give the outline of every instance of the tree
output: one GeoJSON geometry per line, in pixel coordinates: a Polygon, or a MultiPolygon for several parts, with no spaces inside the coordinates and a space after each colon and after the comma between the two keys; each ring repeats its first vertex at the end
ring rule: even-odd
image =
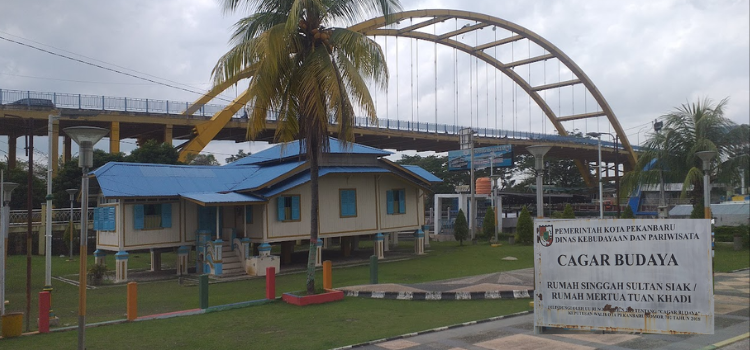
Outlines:
{"type": "Polygon", "coordinates": [[[563,215],[562,213],[562,218],[567,219],[575,219],[575,214],[573,210],[572,205],[569,203],[567,203],[564,208],[563,215]]]}
{"type": "Polygon", "coordinates": [[[683,183],[682,197],[689,196],[697,201],[703,197],[703,180],[702,161],[695,154],[700,151],[715,151],[719,153],[712,162],[711,176],[717,181],[732,183],[732,179],[737,179],[738,172],[737,168],[743,166],[747,169],[748,159],[748,129],[747,125],[739,126],[724,116],[724,109],[728,102],[727,98],[714,105],[710,99],[706,98],[701,101],[688,104],[683,104],[661,118],[664,125],[661,131],[651,134],[649,138],[642,146],[643,150],[634,169],[623,176],[621,184],[624,193],[630,193],[642,184],[658,184],[660,180],[660,172],[663,171],[665,183],[678,182],[683,183]],[[691,193],[686,192],[692,187],[691,193]]]}
{"type": "MultiPolygon", "coordinates": [[[[68,208],[70,205],[69,194],[64,190],[74,188],[79,190],[78,195],[80,199],[80,194],[82,170],[78,165],[78,158],[76,157],[64,163],[60,161],[59,163],[57,176],[53,177],[53,205],[57,208],[68,208]]],[[[93,165],[92,170],[96,169],[109,162],[123,162],[126,156],[122,153],[111,154],[97,148],[93,152],[93,165]]],[[[90,182],[93,185],[95,181],[90,182]]]]}
{"type": "Polygon", "coordinates": [[[187,158],[187,163],[190,165],[220,165],[213,154],[190,154],[187,158]]]}
{"type": "MultiPolygon", "coordinates": [[[[9,170],[6,163],[0,163],[0,169],[4,170],[5,182],[15,182],[19,186],[12,192],[11,197],[10,208],[14,210],[26,209],[28,197],[28,162],[19,160],[16,167],[9,170]]],[[[32,169],[32,204],[33,208],[40,208],[42,202],[45,202],[46,190],[46,166],[43,170],[37,163],[32,169]]]]}
{"type": "Polygon", "coordinates": [[[179,151],[167,143],[159,143],[155,140],[149,140],[142,145],[131,152],[124,160],[125,162],[136,163],[176,164],[180,164],[179,160],[179,151]]]}
{"type": "Polygon", "coordinates": [[[251,155],[251,153],[245,153],[243,149],[239,149],[237,153],[227,158],[225,158],[226,163],[231,163],[251,155]]]}
{"type": "Polygon", "coordinates": [[[212,72],[215,86],[231,81],[237,81],[237,77],[250,72],[252,76],[247,91],[249,98],[248,105],[252,106],[248,122],[248,135],[252,140],[265,128],[267,116],[273,111],[279,120],[274,140],[286,143],[300,138],[300,148],[304,149],[310,169],[311,213],[310,243],[308,260],[306,290],[311,295],[314,291],[316,242],[318,238],[318,217],[319,207],[318,192],[319,158],[328,148],[329,119],[336,123],[339,137],[345,144],[353,141],[354,106],[358,107],[374,124],[377,120],[375,107],[366,83],[367,79],[385,89],[388,75],[383,53],[379,45],[372,39],[343,27],[333,27],[334,24],[354,24],[370,15],[384,15],[388,17],[401,7],[399,0],[316,0],[302,1],[280,0],[223,0],[224,11],[230,13],[247,9],[252,14],[237,21],[231,41],[234,46],[220,58],[212,72]]]}
{"type": "Polygon", "coordinates": [[[483,235],[485,239],[489,239],[494,238],[495,228],[495,216],[494,209],[491,207],[486,210],[485,215],[483,220],[482,231],[483,235]]]}
{"type": "Polygon", "coordinates": [[[464,239],[465,241],[469,236],[469,229],[467,220],[465,215],[462,209],[459,209],[457,216],[454,223],[454,238],[460,242],[461,246],[464,239]]]}
{"type": "Polygon", "coordinates": [[[519,243],[528,244],[533,243],[534,239],[533,220],[526,206],[524,206],[519,216],[517,223],[517,240],[519,243]]]}

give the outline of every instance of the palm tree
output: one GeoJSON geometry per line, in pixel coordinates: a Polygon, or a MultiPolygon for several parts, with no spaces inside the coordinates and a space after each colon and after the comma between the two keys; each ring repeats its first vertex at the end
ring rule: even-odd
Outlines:
{"type": "Polygon", "coordinates": [[[224,11],[229,13],[247,9],[252,13],[236,22],[231,40],[233,47],[219,59],[212,73],[215,86],[253,72],[248,88],[250,113],[247,135],[251,140],[265,128],[266,119],[270,112],[277,113],[278,123],[275,135],[276,141],[287,142],[300,139],[310,166],[311,214],[310,244],[307,271],[307,293],[314,293],[314,279],[319,206],[318,193],[319,157],[329,149],[328,134],[330,123],[336,123],[339,139],[346,143],[353,141],[354,107],[358,107],[372,122],[376,121],[376,110],[367,86],[367,80],[384,89],[387,85],[388,74],[383,52],[377,43],[361,34],[336,25],[352,25],[372,15],[390,15],[401,8],[399,0],[222,0],[224,11]]]}
{"type": "Polygon", "coordinates": [[[622,183],[623,193],[630,193],[641,184],[655,184],[660,182],[660,173],[663,169],[665,182],[683,182],[682,198],[686,197],[691,187],[690,197],[696,200],[696,206],[701,199],[703,187],[702,180],[703,173],[701,160],[695,155],[698,151],[717,151],[719,156],[714,159],[716,165],[712,175],[718,180],[736,178],[737,167],[747,163],[748,155],[741,149],[747,149],[747,125],[739,126],[724,116],[724,110],[729,100],[725,99],[714,105],[710,99],[706,98],[701,101],[682,105],[662,117],[664,128],[659,132],[652,134],[643,146],[644,151],[639,156],[635,169],[623,176],[622,183]]]}

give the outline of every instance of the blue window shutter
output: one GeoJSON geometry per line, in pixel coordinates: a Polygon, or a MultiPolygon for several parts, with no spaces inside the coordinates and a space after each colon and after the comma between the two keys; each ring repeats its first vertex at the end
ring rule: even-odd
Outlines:
{"type": "Polygon", "coordinates": [[[251,224],[252,222],[252,206],[248,205],[247,205],[245,207],[245,220],[247,224],[251,224]]]}
{"type": "Polygon", "coordinates": [[[357,215],[357,214],[356,191],[352,189],[349,193],[350,201],[349,199],[350,207],[350,214],[353,216],[357,215]]]}
{"type": "Polygon", "coordinates": [[[398,191],[399,195],[399,213],[403,214],[406,212],[405,199],[405,190],[400,190],[398,191]]]}
{"type": "Polygon", "coordinates": [[[390,191],[390,190],[386,192],[387,196],[387,214],[393,214],[394,212],[394,205],[393,192],[395,191],[390,191]]]}
{"type": "Polygon", "coordinates": [[[163,203],[161,207],[161,227],[164,228],[171,228],[172,226],[172,216],[171,203],[163,203]]]}
{"type": "Polygon", "coordinates": [[[110,231],[115,231],[115,227],[116,219],[115,221],[116,215],[116,209],[115,207],[112,207],[108,208],[107,222],[106,229],[110,231]]]}
{"type": "Polygon", "coordinates": [[[133,206],[134,230],[135,229],[140,230],[144,229],[144,205],[142,205],[138,204],[133,206]]]}
{"type": "Polygon", "coordinates": [[[285,197],[281,196],[277,198],[277,217],[278,221],[283,221],[286,219],[285,216],[285,197]]]}
{"type": "Polygon", "coordinates": [[[294,220],[299,220],[300,218],[300,197],[298,196],[293,196],[291,197],[292,201],[291,214],[291,219],[294,220]]]}
{"type": "Polygon", "coordinates": [[[94,208],[93,212],[94,216],[93,221],[93,229],[98,231],[99,229],[100,231],[99,222],[100,212],[100,208],[94,208]]]}
{"type": "Polygon", "coordinates": [[[346,209],[347,201],[347,191],[343,190],[340,190],[340,216],[347,216],[347,207],[346,209]]]}
{"type": "Polygon", "coordinates": [[[342,216],[356,216],[356,194],[355,190],[345,190],[341,192],[342,200],[342,216]]]}

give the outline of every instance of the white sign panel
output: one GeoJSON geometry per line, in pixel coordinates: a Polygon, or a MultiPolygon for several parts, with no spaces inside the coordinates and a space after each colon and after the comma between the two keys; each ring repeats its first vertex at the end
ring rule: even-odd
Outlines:
{"type": "Polygon", "coordinates": [[[534,248],[535,258],[535,326],[618,331],[661,333],[691,333],[714,334],[714,302],[713,298],[710,221],[705,219],[636,219],[568,220],[536,219],[535,224],[537,237],[534,248]]]}

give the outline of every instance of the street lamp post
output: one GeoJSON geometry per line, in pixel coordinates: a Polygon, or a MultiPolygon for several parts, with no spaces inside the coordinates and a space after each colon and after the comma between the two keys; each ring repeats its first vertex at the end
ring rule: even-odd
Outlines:
{"type": "Polygon", "coordinates": [[[535,160],[536,183],[537,211],[537,218],[544,218],[543,201],[543,194],[542,190],[543,184],[543,175],[544,165],[543,158],[546,153],[551,149],[551,146],[543,145],[526,146],[526,150],[534,156],[535,160]]]}
{"type": "Polygon", "coordinates": [[[96,127],[81,126],[64,128],[64,132],[79,146],[79,165],[82,169],[81,192],[82,190],[81,209],[80,259],[79,270],[79,304],[78,327],[78,350],[85,350],[85,325],[86,303],[87,240],[88,222],[88,185],[89,183],[87,174],[90,168],[93,167],[93,146],[108,133],[108,130],[96,127]]]}
{"type": "Polygon", "coordinates": [[[701,151],[695,153],[702,161],[702,166],[704,174],[703,183],[704,188],[703,192],[704,198],[704,218],[711,219],[710,196],[710,178],[709,180],[710,161],[717,155],[717,151],[701,151]]]}
{"type": "Polygon", "coordinates": [[[601,172],[601,160],[602,162],[601,153],[601,137],[602,133],[591,132],[586,135],[593,137],[596,137],[598,141],[598,164],[597,169],[598,179],[599,187],[598,185],[599,193],[599,210],[600,216],[599,214],[600,219],[603,219],[603,186],[601,172]]]}
{"type": "Polygon", "coordinates": [[[5,315],[5,271],[6,249],[9,229],[10,209],[9,205],[11,200],[11,193],[18,185],[17,183],[0,181],[0,187],[2,187],[0,194],[2,194],[2,199],[0,203],[2,206],[0,213],[2,220],[2,225],[0,228],[0,315],[5,315]]]}
{"type": "Polygon", "coordinates": [[[599,167],[599,186],[600,208],[600,218],[603,218],[602,201],[603,192],[602,188],[601,171],[601,142],[600,137],[603,135],[608,135],[614,139],[615,163],[614,167],[615,173],[616,192],[617,202],[617,217],[620,218],[620,201],[619,172],[618,151],[619,147],[618,143],[619,139],[618,135],[614,135],[610,133],[602,132],[590,132],[586,134],[591,137],[596,137],[598,140],[599,167]]]}
{"type": "Polygon", "coordinates": [[[74,188],[72,189],[66,189],[66,191],[69,195],[70,202],[69,223],[70,240],[69,249],[69,260],[72,260],[73,242],[73,227],[74,229],[73,220],[73,208],[75,196],[79,190],[74,188]]]}

